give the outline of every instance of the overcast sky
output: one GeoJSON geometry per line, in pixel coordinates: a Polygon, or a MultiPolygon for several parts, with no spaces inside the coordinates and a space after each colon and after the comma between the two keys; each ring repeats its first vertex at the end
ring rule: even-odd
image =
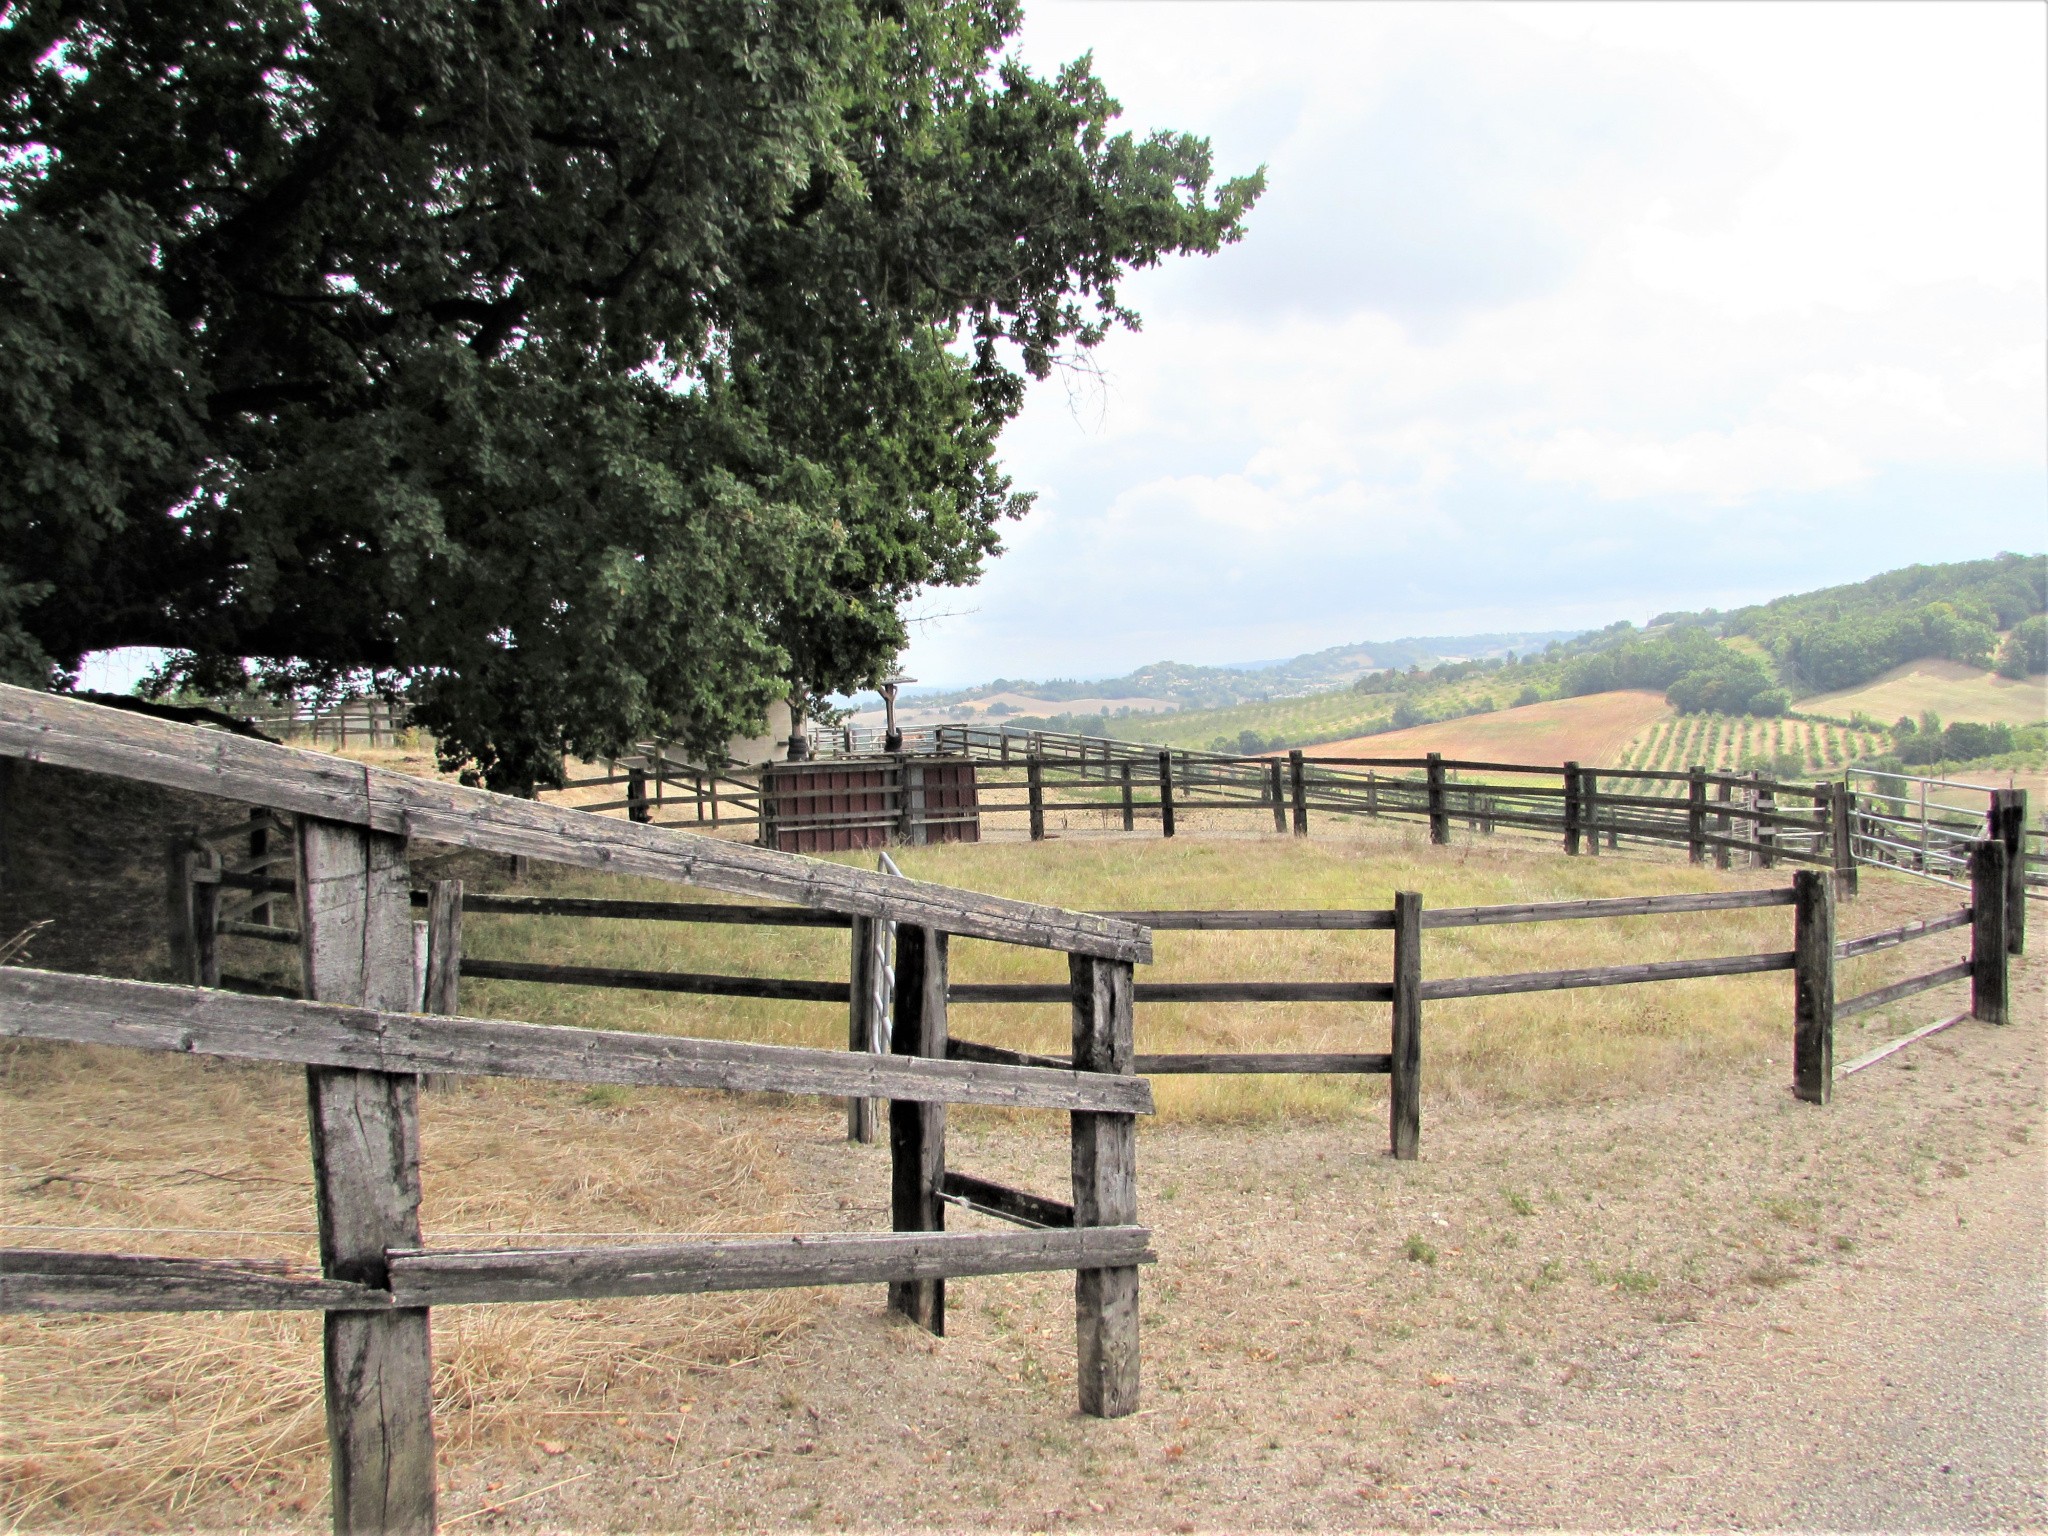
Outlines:
{"type": "Polygon", "coordinates": [[[1362,638],[1599,624],[1673,607],[1726,606],[1900,566],[2048,546],[2048,30],[2042,5],[1296,5],[1028,1],[1021,54],[1043,72],[1089,49],[1131,127],[1207,134],[1223,176],[1266,164],[1270,186],[1239,247],[1140,276],[1125,288],[1145,326],[1098,349],[1099,373],[1048,380],[1004,439],[1007,469],[1041,499],[979,588],[929,595],[907,665],[926,684],[1116,672],[1159,658],[1208,663],[1273,658],[1362,638]]]}

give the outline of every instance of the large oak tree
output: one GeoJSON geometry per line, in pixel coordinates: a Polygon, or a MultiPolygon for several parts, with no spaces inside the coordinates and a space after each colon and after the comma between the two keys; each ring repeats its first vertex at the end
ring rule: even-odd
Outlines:
{"type": "Polygon", "coordinates": [[[60,686],[85,652],[119,646],[165,646],[195,685],[336,686],[369,676],[406,696],[449,758],[510,789],[553,779],[563,750],[596,756],[652,733],[710,752],[783,693],[854,686],[901,645],[900,604],[921,586],[971,583],[1027,501],[1000,471],[995,447],[1030,378],[1132,317],[1116,299],[1120,276],[1175,252],[1210,252],[1238,235],[1258,177],[1213,186],[1205,140],[1111,133],[1117,109],[1085,59],[1043,79],[1001,53],[1019,21],[1014,4],[870,0],[179,0],[10,0],[0,28],[0,672],[60,686]]]}

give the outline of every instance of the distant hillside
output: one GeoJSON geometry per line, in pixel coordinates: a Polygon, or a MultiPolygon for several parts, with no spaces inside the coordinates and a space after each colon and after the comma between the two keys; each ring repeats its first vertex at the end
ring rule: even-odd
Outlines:
{"type": "Polygon", "coordinates": [[[1745,637],[1756,642],[1776,663],[1780,678],[1798,694],[1854,688],[1906,663],[1938,657],[1988,671],[1999,657],[2000,634],[2048,611],[2048,557],[2003,553],[1989,560],[1905,567],[1853,584],[1785,597],[1728,613],[1662,614],[1652,625],[1703,626],[1724,637],[1745,637]]]}
{"type": "MultiPolygon", "coordinates": [[[[903,697],[923,710],[970,704],[1004,694],[1020,695],[1054,704],[1077,701],[1170,700],[1184,709],[1226,708],[1241,703],[1298,697],[1343,688],[1371,672],[1433,666],[1441,663],[1494,658],[1535,649],[1572,637],[1573,630],[1406,638],[1344,645],[1278,662],[1235,666],[1198,666],[1163,660],[1111,679],[1031,681],[1001,678],[977,687],[949,691],[910,689],[903,697]]],[[[865,709],[875,702],[869,694],[857,701],[865,709]]]]}

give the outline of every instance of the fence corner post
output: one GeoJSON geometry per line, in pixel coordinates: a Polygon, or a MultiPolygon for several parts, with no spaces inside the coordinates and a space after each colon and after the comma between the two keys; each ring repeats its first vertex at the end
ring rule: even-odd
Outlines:
{"type": "MultiPolygon", "coordinates": [[[[945,1105],[892,1099],[890,1109],[892,1226],[895,1231],[944,1231],[944,1206],[940,1195],[945,1167],[945,1105]]],[[[944,1060],[947,1037],[948,935],[942,931],[905,924],[898,926],[892,1053],[944,1060]]],[[[939,1279],[889,1282],[888,1306],[935,1335],[945,1335],[945,1280],[939,1279]]]]}
{"type": "Polygon", "coordinates": [[[1045,840],[1045,829],[1043,777],[1043,759],[1034,750],[1026,758],[1026,775],[1029,835],[1032,841],[1045,840]]]}
{"type": "MultiPolygon", "coordinates": [[[[435,1526],[436,1479],[429,1314],[425,1308],[325,1313],[324,1384],[331,1471],[333,1529],[338,1533],[431,1533],[435,1526]]],[[[418,1080],[415,1074],[316,1066],[307,1068],[309,1118],[322,1274],[383,1288],[389,1284],[386,1250],[420,1246],[418,1080]]],[[[301,816],[297,824],[301,952],[306,994],[313,999],[404,1013],[413,1002],[414,936],[404,838],[301,816]]]]}
{"type": "Polygon", "coordinates": [[[1835,921],[1833,877],[1830,871],[1799,869],[1794,876],[1795,943],[1794,952],[1795,1017],[1794,1022],[1794,1093],[1798,1099],[1822,1105],[1830,1101],[1833,1073],[1835,921]]]}
{"type": "Polygon", "coordinates": [[[1122,829],[1127,832],[1134,831],[1135,821],[1133,791],[1133,763],[1125,759],[1120,765],[1119,779],[1121,794],[1122,829]]]}
{"type": "Polygon", "coordinates": [[[1268,795],[1272,804],[1274,830],[1275,834],[1284,834],[1288,831],[1287,794],[1283,786],[1283,765],[1277,757],[1269,760],[1269,780],[1268,795]]]}
{"type": "Polygon", "coordinates": [[[1171,751],[1163,750],[1158,753],[1158,771],[1161,805],[1162,837],[1173,838],[1176,834],[1173,775],[1172,775],[1171,751]]]}
{"type": "Polygon", "coordinates": [[[1307,837],[1309,832],[1305,757],[1302,749],[1289,749],[1288,768],[1292,809],[1292,830],[1296,837],[1307,837]]]}
{"type": "MultiPolygon", "coordinates": [[[[1117,1418],[1138,1410],[1140,1386],[1139,1270],[1134,1266],[1076,1270],[1077,1374],[1080,1411],[1094,1417],[1117,1418]]],[[[1076,1228],[1136,1224],[1137,1217],[1135,1114],[1075,1111],[1070,1115],[1074,1223],[1076,1228]]],[[[1070,954],[1073,1062],[1076,1071],[1131,1073],[1134,1069],[1133,964],[1070,954]]]]}
{"type": "Polygon", "coordinates": [[[1415,1160],[1419,1154],[1421,1040],[1421,893],[1396,891],[1394,898],[1394,939],[1390,1099],[1390,1153],[1398,1160],[1415,1160]]]}
{"type": "Polygon", "coordinates": [[[2007,892],[2008,861],[2004,842],[1988,838],[1973,845],[1969,863],[1972,893],[1971,1014],[1982,1022],[2001,1025],[2009,1023],[2009,968],[2007,892]]]}
{"type": "Polygon", "coordinates": [[[2005,919],[2008,955],[2024,954],[2026,915],[2026,819],[2028,807],[2028,792],[2023,789],[1992,790],[1988,835],[2005,845],[2007,860],[2006,902],[2005,919]]]}
{"type": "Polygon", "coordinates": [[[1562,766],[1563,784],[1562,815],[1564,850],[1568,856],[1577,856],[1581,853],[1582,832],[1582,780],[1579,762],[1567,761],[1562,766]]]}

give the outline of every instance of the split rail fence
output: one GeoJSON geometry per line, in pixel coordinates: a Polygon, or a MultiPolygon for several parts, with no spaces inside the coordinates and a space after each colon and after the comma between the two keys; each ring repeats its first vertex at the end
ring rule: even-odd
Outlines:
{"type": "MultiPolygon", "coordinates": [[[[565,811],[0,684],[0,754],[267,807],[290,822],[296,938],[307,1000],[0,967],[0,1036],[280,1063],[307,1068],[321,1273],[301,1276],[270,1262],[37,1249],[0,1251],[0,1309],[39,1312],[311,1309],[325,1312],[324,1375],[336,1530],[429,1532],[436,1522],[429,1319],[432,1306],[885,1281],[893,1308],[939,1332],[947,1277],[1028,1271],[1075,1270],[1080,1407],[1103,1417],[1135,1411],[1139,1384],[1138,1267],[1154,1258],[1136,1209],[1135,1123],[1153,1108],[1149,1083],[1132,1073],[1132,965],[1151,956],[1142,927],[565,811]],[[886,1099],[891,1104],[892,1232],[572,1249],[435,1249],[422,1242],[417,1092],[422,1075],[492,1075],[886,1099]],[[897,940],[891,1052],[880,1056],[422,1014],[452,991],[455,951],[420,959],[407,861],[408,837],[785,902],[790,914],[894,925],[897,940]],[[1051,1109],[1069,1114],[1073,1176],[1068,1222],[1016,1233],[946,1232],[941,1200],[946,1103],[1051,1109]],[[946,1059],[948,943],[957,935],[1066,953],[1074,1055],[1060,1070],[946,1059]]],[[[183,848],[174,920],[220,929],[223,893],[250,897],[249,928],[261,900],[279,906],[275,864],[235,869],[207,843],[183,848]]],[[[447,924],[460,905],[445,885],[428,909],[447,924]]],[[[185,958],[205,967],[208,942],[193,934],[185,958]]]]}
{"type": "MultiPolygon", "coordinates": [[[[1101,912],[1097,917],[1158,932],[1388,931],[1393,935],[1391,975],[1305,982],[1225,980],[1133,982],[1133,1005],[1280,1003],[1390,1006],[1386,1051],[1138,1054],[1134,1038],[1132,1070],[1145,1076],[1240,1074],[1353,1074],[1389,1076],[1389,1148],[1398,1159],[1419,1151],[1423,1004],[1464,999],[1792,971],[1794,1087],[1799,1096],[1825,1102],[1834,1080],[1964,1016],[2006,1022],[2008,958],[2025,944],[2018,861],[2009,842],[1984,838],[1969,850],[1972,903],[1939,917],[1844,941],[1835,937],[1837,879],[1831,870],[1798,870],[1790,886],[1752,890],[1428,909],[1420,893],[1397,893],[1392,908],[1285,910],[1194,909],[1101,912]],[[1424,972],[1422,933],[1489,926],[1713,913],[1783,906],[1794,908],[1791,948],[1766,952],[1499,975],[1436,977],[1424,972]],[[1835,1072],[1833,1023],[1963,979],[1971,983],[1971,1008],[1835,1072]],[[1971,948],[1961,959],[1871,991],[1838,998],[1837,965],[1967,926],[1971,948]]],[[[464,892],[458,882],[435,882],[410,898],[429,915],[415,924],[422,1002],[430,1011],[455,1013],[459,978],[776,1000],[846,1007],[850,1052],[885,1054],[893,1050],[906,963],[898,926],[885,918],[781,907],[464,892]],[[746,976],[490,959],[463,953],[465,913],[553,918],[827,927],[849,930],[847,979],[746,976]]],[[[1061,1225],[1063,1207],[945,1169],[941,1158],[922,1198],[951,1201],[1031,1225],[1061,1225]]],[[[946,979],[944,1005],[1052,1005],[1071,1001],[1062,983],[963,983],[946,979]]],[[[1066,1071],[1073,1058],[1022,1052],[949,1035],[925,1039],[930,1053],[960,1062],[1066,1071]]],[[[876,1138],[880,1106],[858,1095],[849,1099],[849,1135],[857,1141],[876,1138]]],[[[231,931],[296,946],[300,933],[243,924],[231,931]]],[[[173,947],[196,958],[217,954],[218,944],[197,932],[173,947]]],[[[195,969],[197,982],[247,987],[256,984],[219,974],[195,969]]],[[[203,896],[178,910],[204,915],[203,896]]],[[[271,876],[268,891],[291,888],[271,876]]]]}

